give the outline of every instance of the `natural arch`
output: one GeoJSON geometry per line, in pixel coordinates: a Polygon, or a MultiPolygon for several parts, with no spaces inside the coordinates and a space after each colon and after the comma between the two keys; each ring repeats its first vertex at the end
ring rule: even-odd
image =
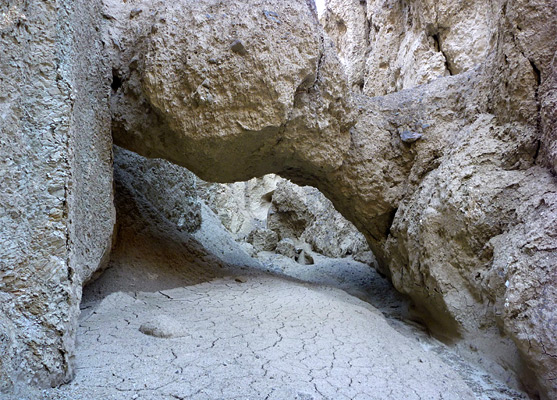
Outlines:
{"type": "MultiPolygon", "coordinates": [[[[533,208],[543,196],[544,209],[553,216],[557,202],[554,178],[538,165],[537,91],[539,67],[534,68],[512,41],[497,44],[480,68],[382,97],[369,97],[349,91],[333,46],[317,21],[315,10],[306,1],[225,3],[208,1],[165,4],[145,2],[143,12],[134,15],[125,4],[114,7],[115,21],[106,33],[121,44],[110,54],[119,83],[111,98],[114,142],[148,157],[160,157],[186,167],[207,180],[229,182],[274,173],[321,190],[366,237],[378,259],[381,270],[391,278],[398,289],[409,294],[430,317],[431,328],[450,339],[474,339],[480,334],[497,339],[503,330],[514,340],[487,339],[481,346],[506,368],[521,369],[516,360],[504,356],[515,344],[546,390],[554,361],[547,354],[548,337],[542,321],[550,317],[544,305],[535,300],[553,280],[555,254],[523,252],[524,240],[517,236],[515,227],[536,227],[549,234],[552,224],[539,218],[540,212],[524,211],[521,217],[511,211],[529,203],[533,208]],[[533,291],[523,291],[519,276],[537,276],[533,291]],[[508,73],[503,61],[513,56],[517,67],[508,73]],[[521,75],[523,89],[507,84],[521,75]],[[529,309],[522,306],[529,299],[536,304],[529,309]],[[512,259],[513,269],[503,260],[512,259]],[[524,191],[509,190],[520,186],[524,191]]],[[[501,23],[497,29],[512,29],[508,17],[494,10],[501,23]]],[[[537,59],[549,71],[548,57],[537,59]]],[[[522,25],[535,24],[535,19],[525,20],[522,25]]]]}

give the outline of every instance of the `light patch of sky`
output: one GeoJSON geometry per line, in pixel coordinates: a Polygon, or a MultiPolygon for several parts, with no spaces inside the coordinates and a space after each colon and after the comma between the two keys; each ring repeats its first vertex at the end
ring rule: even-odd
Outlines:
{"type": "Polygon", "coordinates": [[[325,9],[325,6],[326,0],[315,0],[316,5],[318,13],[319,17],[320,16],[324,13],[325,9]]]}

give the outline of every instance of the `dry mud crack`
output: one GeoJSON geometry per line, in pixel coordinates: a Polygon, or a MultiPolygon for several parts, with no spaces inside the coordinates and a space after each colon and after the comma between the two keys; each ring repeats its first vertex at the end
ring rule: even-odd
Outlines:
{"type": "Polygon", "coordinates": [[[420,348],[414,343],[392,329],[379,312],[365,303],[336,289],[314,288],[275,277],[253,276],[240,283],[233,279],[223,279],[188,287],[152,293],[113,293],[103,300],[96,310],[83,319],[80,325],[80,341],[77,364],[81,366],[74,382],[64,389],[74,398],[155,399],[288,399],[299,398],[364,399],[475,398],[472,392],[457,374],[441,362],[437,356],[420,348]],[[140,326],[158,325],[166,339],[142,333],[140,326]]]}
{"type": "Polygon", "coordinates": [[[473,365],[464,361],[451,349],[432,338],[418,326],[408,323],[408,303],[371,267],[348,258],[334,259],[313,254],[315,265],[303,265],[271,252],[256,260],[245,253],[208,210],[204,208],[201,228],[192,235],[181,231],[132,195],[122,185],[118,203],[121,217],[118,240],[112,252],[109,267],[102,276],[85,288],[77,336],[75,379],[69,384],[24,396],[18,395],[17,400],[90,400],[261,399],[467,399],[506,400],[526,398],[473,365]]]}
{"type": "MultiPolygon", "coordinates": [[[[77,376],[71,384],[45,394],[45,398],[100,399],[470,399],[479,398],[461,376],[425,345],[396,331],[377,309],[339,289],[294,281],[271,275],[255,274],[240,278],[228,277],[187,287],[153,292],[112,293],[95,306],[84,310],[78,333],[77,376]]],[[[487,398],[514,398],[503,396],[487,398]]]]}

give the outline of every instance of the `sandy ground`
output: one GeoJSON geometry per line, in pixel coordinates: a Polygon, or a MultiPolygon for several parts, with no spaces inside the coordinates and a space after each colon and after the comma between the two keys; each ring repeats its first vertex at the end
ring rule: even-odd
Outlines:
{"type": "Polygon", "coordinates": [[[252,259],[229,237],[208,210],[204,208],[204,225],[193,236],[178,231],[147,205],[129,199],[119,204],[120,221],[119,236],[109,267],[102,276],[85,289],[78,335],[75,379],[67,386],[15,397],[21,399],[123,399],[519,399],[528,397],[511,389],[477,367],[465,361],[450,348],[430,337],[425,329],[413,320],[407,300],[393,290],[390,284],[368,266],[349,259],[330,259],[314,255],[317,264],[304,266],[272,253],[262,254],[259,260],[252,259]]]}

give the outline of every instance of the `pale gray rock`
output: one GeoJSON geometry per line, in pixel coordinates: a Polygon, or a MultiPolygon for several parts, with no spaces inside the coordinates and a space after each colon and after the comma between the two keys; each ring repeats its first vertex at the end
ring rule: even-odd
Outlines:
{"type": "Polygon", "coordinates": [[[300,187],[286,180],[279,182],[276,189],[273,193],[267,221],[267,227],[275,231],[281,239],[289,238],[300,244],[305,243],[309,245],[305,253],[314,251],[329,257],[336,258],[351,256],[370,264],[374,262],[368,245],[363,235],[335,209],[332,203],[321,193],[317,189],[310,187],[300,187]]]}
{"type": "Polygon", "coordinates": [[[156,315],[140,325],[138,330],[143,334],[159,338],[174,338],[188,335],[186,327],[182,326],[176,319],[176,317],[162,314],[163,315],[156,315]]]}
{"type": "Polygon", "coordinates": [[[278,183],[284,180],[276,175],[271,174],[258,178],[254,178],[244,182],[237,182],[229,184],[210,183],[198,179],[197,192],[200,199],[217,215],[224,226],[239,240],[243,241],[252,230],[259,227],[265,227],[268,213],[271,206],[272,197],[278,183]]]}
{"type": "Polygon", "coordinates": [[[198,199],[196,187],[197,177],[186,169],[172,164],[165,160],[155,159],[147,159],[127,150],[115,146],[114,155],[114,167],[117,173],[133,187],[136,192],[140,194],[169,221],[175,224],[177,228],[191,233],[196,231],[201,225],[201,203],[198,199]]]}
{"type": "Polygon", "coordinates": [[[282,238],[277,244],[275,251],[278,254],[280,254],[292,259],[295,259],[297,255],[296,248],[295,244],[293,240],[289,238],[282,238]]]}
{"type": "Polygon", "coordinates": [[[0,391],[13,391],[30,384],[41,386],[59,385],[70,380],[74,374],[75,336],[82,286],[99,267],[106,263],[112,242],[112,231],[115,218],[112,191],[112,144],[107,96],[109,85],[109,67],[104,56],[99,30],[101,9],[98,2],[79,1],[23,1],[15,0],[0,4],[0,230],[0,391]]]}
{"type": "Polygon", "coordinates": [[[312,256],[307,252],[304,250],[300,249],[297,253],[296,257],[296,261],[300,264],[303,265],[310,265],[314,264],[314,260],[312,256]]]}
{"type": "Polygon", "coordinates": [[[247,240],[252,245],[256,253],[263,251],[274,251],[277,245],[279,239],[277,234],[273,231],[269,229],[265,228],[256,228],[248,235],[247,240]]]}

